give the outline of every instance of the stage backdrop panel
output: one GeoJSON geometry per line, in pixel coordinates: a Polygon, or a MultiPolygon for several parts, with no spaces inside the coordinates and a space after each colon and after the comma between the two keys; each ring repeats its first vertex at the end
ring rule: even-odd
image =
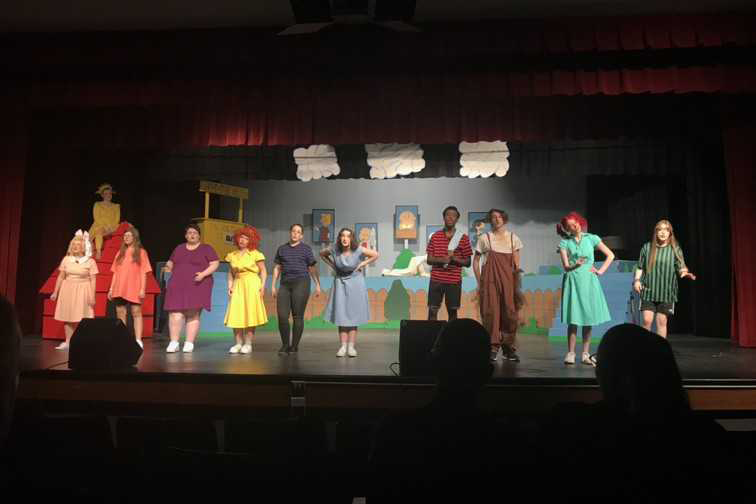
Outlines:
{"type": "MultiPolygon", "coordinates": [[[[361,331],[374,329],[399,331],[400,321],[404,319],[423,320],[427,318],[427,297],[429,278],[420,276],[408,277],[385,277],[375,276],[366,278],[371,317],[368,323],[360,327],[361,331]]],[[[523,310],[524,326],[519,330],[523,336],[546,337],[552,341],[566,341],[567,326],[560,321],[562,274],[561,268],[542,264],[538,272],[524,275],[522,286],[526,302],[523,310]]],[[[608,303],[611,318],[610,322],[594,327],[593,334],[597,341],[613,325],[636,319],[637,303],[633,303],[631,284],[635,261],[615,261],[604,275],[599,278],[608,303]]],[[[201,337],[206,338],[232,340],[232,331],[223,325],[228,299],[225,281],[226,273],[220,270],[214,274],[214,288],[212,296],[212,310],[202,314],[201,337]]],[[[336,326],[324,320],[323,315],[333,283],[333,275],[321,277],[322,294],[317,297],[311,295],[305,313],[305,330],[332,329],[335,336],[336,326]]],[[[463,318],[470,318],[480,321],[475,278],[465,277],[462,283],[462,302],[458,315],[463,318]]],[[[278,332],[275,301],[270,294],[270,275],[264,300],[269,319],[267,324],[257,329],[261,332],[278,332]]],[[[441,319],[449,318],[443,306],[439,315],[441,319]]]]}
{"type": "MultiPolygon", "coordinates": [[[[409,262],[409,257],[425,255],[428,238],[420,231],[417,240],[409,240],[409,250],[404,253],[404,240],[396,241],[394,237],[394,217],[396,206],[411,203],[417,206],[422,220],[428,224],[443,223],[442,210],[449,205],[456,205],[462,214],[458,225],[466,231],[468,224],[468,213],[486,211],[491,208],[501,208],[509,214],[509,227],[523,240],[522,266],[525,272],[537,272],[540,265],[559,265],[559,259],[556,250],[559,240],[553,229],[557,221],[571,210],[584,211],[586,204],[585,176],[538,176],[517,174],[514,166],[506,177],[494,179],[465,179],[459,178],[366,180],[368,179],[297,181],[249,181],[250,196],[245,220],[259,229],[262,235],[261,250],[267,258],[272,258],[278,246],[288,241],[288,229],[292,223],[303,223],[305,227],[305,242],[311,245],[316,253],[323,246],[313,240],[313,224],[317,225],[321,220],[313,221],[313,209],[333,209],[335,222],[330,223],[335,231],[343,227],[350,227],[357,223],[377,223],[377,249],[380,255],[375,268],[369,268],[368,277],[379,275],[383,270],[406,266],[396,261],[409,262]]],[[[328,269],[321,261],[320,274],[327,275],[328,269]]],[[[467,270],[466,275],[472,278],[472,270],[467,270]]],[[[233,180],[223,180],[227,183],[239,183],[233,180]]],[[[421,223],[420,229],[427,230],[421,223]]]]}

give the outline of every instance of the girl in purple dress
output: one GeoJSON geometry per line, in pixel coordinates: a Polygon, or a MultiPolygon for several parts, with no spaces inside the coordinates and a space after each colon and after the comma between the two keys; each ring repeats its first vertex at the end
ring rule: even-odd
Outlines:
{"type": "Polygon", "coordinates": [[[200,316],[202,308],[211,311],[211,295],[213,284],[212,274],[216,271],[219,265],[219,258],[211,246],[201,243],[201,236],[199,226],[190,223],[185,230],[186,243],[176,246],[164,270],[172,274],[168,282],[164,309],[169,312],[169,324],[170,342],[166,350],[169,354],[178,351],[180,335],[183,326],[186,325],[186,340],[182,352],[193,352],[194,342],[200,328],[200,316]]]}

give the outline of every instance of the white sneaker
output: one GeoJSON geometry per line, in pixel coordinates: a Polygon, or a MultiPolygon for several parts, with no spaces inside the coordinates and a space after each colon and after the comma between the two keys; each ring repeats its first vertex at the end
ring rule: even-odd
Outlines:
{"type": "Polygon", "coordinates": [[[193,352],[194,347],[194,343],[193,342],[185,341],[182,351],[185,353],[189,353],[193,352]]]}
{"type": "Polygon", "coordinates": [[[581,354],[583,355],[581,360],[582,364],[590,365],[595,367],[596,363],[592,360],[590,354],[586,352],[585,352],[581,354]]]}
{"type": "Polygon", "coordinates": [[[347,349],[346,345],[342,345],[339,349],[336,354],[337,357],[343,357],[346,355],[347,349]]]}
{"type": "Polygon", "coordinates": [[[242,345],[237,343],[229,349],[229,353],[233,354],[237,354],[241,351],[242,347],[242,345]]]}
{"type": "Polygon", "coordinates": [[[168,353],[174,353],[178,351],[179,347],[179,342],[177,341],[170,341],[169,345],[167,346],[166,351],[168,353]]]}
{"type": "Polygon", "coordinates": [[[136,341],[139,346],[143,349],[144,347],[144,345],[141,339],[137,339],[136,341]]]}
{"type": "Polygon", "coordinates": [[[564,359],[564,363],[570,365],[575,364],[575,358],[576,356],[574,352],[568,352],[565,357],[564,359]]]}
{"type": "Polygon", "coordinates": [[[252,352],[252,345],[250,344],[245,344],[241,347],[240,352],[243,354],[251,354],[252,352]]]}
{"type": "Polygon", "coordinates": [[[54,348],[57,350],[65,350],[69,349],[69,343],[68,343],[64,341],[54,348]]]}
{"type": "Polygon", "coordinates": [[[357,352],[353,345],[349,345],[347,349],[347,355],[350,357],[355,357],[357,356],[357,352]]]}

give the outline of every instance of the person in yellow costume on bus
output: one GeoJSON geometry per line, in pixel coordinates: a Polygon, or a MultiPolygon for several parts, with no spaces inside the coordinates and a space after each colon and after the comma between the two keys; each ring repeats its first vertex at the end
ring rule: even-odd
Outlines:
{"type": "Polygon", "coordinates": [[[89,235],[94,238],[96,252],[95,257],[98,261],[101,257],[102,246],[104,238],[113,233],[118,227],[120,220],[120,205],[112,202],[112,198],[115,192],[109,183],[104,183],[99,186],[96,192],[103,200],[94,203],[93,210],[93,215],[94,221],[89,231],[89,235]]]}

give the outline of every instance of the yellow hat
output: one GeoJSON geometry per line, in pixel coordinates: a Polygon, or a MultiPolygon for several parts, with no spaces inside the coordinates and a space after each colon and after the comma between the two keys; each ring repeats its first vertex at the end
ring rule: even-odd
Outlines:
{"type": "Polygon", "coordinates": [[[95,194],[102,195],[103,190],[110,189],[112,193],[112,194],[116,194],[116,190],[113,190],[112,185],[108,183],[104,183],[100,185],[95,193],[95,194]]]}

